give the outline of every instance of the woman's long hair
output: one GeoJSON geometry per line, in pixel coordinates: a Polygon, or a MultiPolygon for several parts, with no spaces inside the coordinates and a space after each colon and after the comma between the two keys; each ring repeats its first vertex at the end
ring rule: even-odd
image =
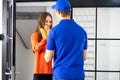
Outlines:
{"type": "MultiPolygon", "coordinates": [[[[39,38],[38,36],[38,41],[41,41],[42,37],[42,35],[40,31],[40,28],[44,28],[45,24],[45,20],[47,16],[50,16],[52,20],[52,15],[50,13],[46,12],[42,12],[39,17],[38,20],[35,32],[38,32],[39,38]]],[[[52,28],[52,25],[51,26],[52,28]]]]}

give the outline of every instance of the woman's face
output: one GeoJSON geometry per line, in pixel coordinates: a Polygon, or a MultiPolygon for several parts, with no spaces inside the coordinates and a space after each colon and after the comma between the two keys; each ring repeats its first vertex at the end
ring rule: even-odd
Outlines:
{"type": "Polygon", "coordinates": [[[47,16],[45,20],[45,25],[48,25],[50,28],[52,25],[52,18],[49,16],[47,16]]]}

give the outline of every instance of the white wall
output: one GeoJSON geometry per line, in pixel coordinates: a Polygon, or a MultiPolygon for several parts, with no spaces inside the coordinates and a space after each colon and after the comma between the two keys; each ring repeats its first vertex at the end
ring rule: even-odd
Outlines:
{"type": "MultiPolygon", "coordinates": [[[[119,70],[120,72],[120,53],[119,55],[120,50],[119,52],[120,46],[120,41],[110,41],[110,44],[108,45],[110,48],[109,56],[110,54],[109,59],[109,63],[110,61],[109,68],[111,70],[119,70]],[[113,66],[110,66],[111,65],[113,66]]],[[[110,36],[114,38],[119,38],[120,40],[120,21],[119,23],[120,17],[120,8],[111,8],[110,11],[110,36]]],[[[112,80],[119,80],[119,74],[117,74],[113,76],[112,75],[111,73],[109,76],[109,79],[112,80]]]]}
{"type": "Polygon", "coordinates": [[[120,18],[120,8],[110,8],[110,36],[114,38],[120,38],[120,20],[119,22],[120,18]]]}
{"type": "MultiPolygon", "coordinates": [[[[0,80],[2,80],[2,41],[0,41],[0,80]]],[[[2,34],[2,1],[4,0],[0,0],[0,34],[2,34]]]]}
{"type": "Polygon", "coordinates": [[[34,63],[34,56],[31,49],[25,49],[25,48],[22,43],[20,39],[16,33],[17,37],[16,35],[16,73],[19,75],[16,75],[16,80],[32,80],[33,78],[32,79],[33,75],[33,69],[34,65],[33,67],[34,63]]]}
{"type": "MultiPolygon", "coordinates": [[[[98,37],[101,38],[120,38],[120,31],[119,33],[120,27],[120,21],[119,23],[120,15],[120,8],[99,8],[98,11],[98,37]]],[[[120,46],[120,42],[118,39],[117,41],[115,40],[105,41],[107,40],[101,41],[99,39],[98,44],[98,48],[97,46],[98,54],[98,67],[96,67],[100,70],[116,70],[116,71],[120,70],[120,56],[119,52],[120,46]]],[[[107,73],[101,74],[103,73],[98,73],[98,80],[119,80],[119,74],[117,73],[107,73]]]]}
{"type": "MultiPolygon", "coordinates": [[[[94,13],[96,13],[96,9],[94,8],[73,8],[73,19],[87,31],[88,37],[89,38],[95,38],[95,30],[96,26],[95,25],[96,21],[95,18],[96,14],[94,13]]],[[[88,44],[88,48],[87,61],[86,59],[84,69],[87,70],[94,70],[95,68],[95,49],[94,51],[95,47],[95,41],[93,40],[89,40],[88,44]]],[[[95,78],[95,77],[94,73],[92,73],[86,72],[85,75],[85,80],[94,80],[95,78]]]]}
{"type": "MultiPolygon", "coordinates": [[[[98,8],[98,12],[97,17],[98,21],[97,19],[97,24],[98,38],[104,38],[108,37],[110,33],[109,27],[110,23],[109,20],[110,16],[109,15],[109,8],[98,8]]],[[[98,58],[97,62],[98,64],[97,65],[97,69],[100,70],[106,69],[106,71],[109,67],[109,47],[106,45],[108,44],[107,41],[98,41],[97,44],[98,44],[97,49],[98,47],[97,51],[98,55],[97,53],[97,60],[98,58]]],[[[110,80],[108,78],[108,74],[104,74],[98,73],[98,80],[110,80]]]]}
{"type": "Polygon", "coordinates": [[[97,21],[97,28],[98,34],[98,38],[104,38],[109,37],[110,32],[109,28],[110,30],[110,13],[109,8],[98,8],[97,21]]]}

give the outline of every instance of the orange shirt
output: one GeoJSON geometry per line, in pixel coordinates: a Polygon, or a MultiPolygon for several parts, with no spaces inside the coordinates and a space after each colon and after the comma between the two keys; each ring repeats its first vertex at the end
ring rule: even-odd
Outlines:
{"type": "Polygon", "coordinates": [[[35,54],[35,58],[34,69],[34,74],[52,74],[52,62],[46,62],[44,59],[44,55],[45,53],[47,40],[43,39],[39,42],[38,41],[38,32],[34,32],[31,36],[31,40],[32,50],[33,50],[35,54]]]}

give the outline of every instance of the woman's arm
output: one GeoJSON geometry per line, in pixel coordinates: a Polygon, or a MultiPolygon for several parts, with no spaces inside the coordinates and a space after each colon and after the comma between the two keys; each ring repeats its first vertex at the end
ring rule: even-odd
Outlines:
{"type": "Polygon", "coordinates": [[[33,52],[40,51],[42,51],[44,49],[45,51],[45,48],[47,41],[46,39],[42,39],[39,43],[38,40],[38,33],[36,32],[32,34],[31,37],[31,43],[33,52]]]}

